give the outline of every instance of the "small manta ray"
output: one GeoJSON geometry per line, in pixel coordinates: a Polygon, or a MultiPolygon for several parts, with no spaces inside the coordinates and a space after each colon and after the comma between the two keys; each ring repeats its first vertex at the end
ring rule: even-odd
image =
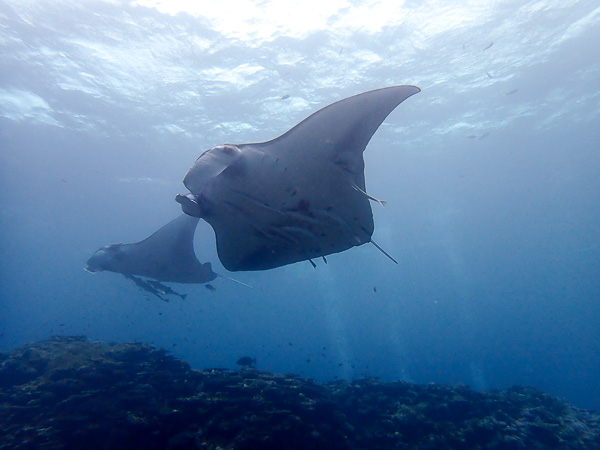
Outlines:
{"type": "Polygon", "coordinates": [[[252,358],[248,356],[242,356],[236,363],[239,365],[243,367],[254,367],[256,363],[256,358],[252,358]]]}
{"type": "Polygon", "coordinates": [[[127,275],[136,275],[160,281],[166,281],[182,283],[205,283],[216,279],[218,275],[213,271],[210,263],[200,263],[196,257],[193,247],[193,239],[198,220],[183,213],[141,242],[125,244],[121,243],[107,245],[98,250],[87,262],[86,270],[93,273],[103,271],[110,271],[127,275]]]}
{"type": "Polygon", "coordinates": [[[195,255],[192,240],[199,219],[183,214],[172,221],[141,242],[126,244],[121,243],[107,245],[98,250],[87,262],[86,271],[93,273],[103,271],[110,271],[123,274],[126,278],[131,280],[140,288],[167,302],[165,295],[176,295],[185,300],[186,294],[180,294],[159,281],[167,281],[185,283],[206,283],[215,279],[218,275],[212,271],[211,263],[200,263],[195,255]],[[146,277],[147,281],[134,275],[146,277]]]}
{"type": "Polygon", "coordinates": [[[366,193],[363,153],[370,139],[384,120],[401,102],[420,91],[416,86],[397,86],[371,91],[341,100],[318,111],[281,136],[271,141],[256,144],[220,145],[204,152],[185,176],[184,184],[191,193],[175,197],[185,214],[205,219],[215,230],[219,260],[228,271],[253,271],[270,269],[339,252],[370,242],[396,262],[371,239],[375,227],[369,200],[385,204],[366,193]]]}

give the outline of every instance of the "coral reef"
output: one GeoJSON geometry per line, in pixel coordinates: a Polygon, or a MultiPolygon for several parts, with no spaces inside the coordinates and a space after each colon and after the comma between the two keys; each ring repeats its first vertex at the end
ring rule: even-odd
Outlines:
{"type": "Polygon", "coordinates": [[[600,415],[577,409],[563,401],[528,387],[515,387],[505,391],[475,392],[464,386],[422,385],[403,382],[384,383],[371,379],[322,385],[310,380],[261,372],[253,368],[230,371],[219,369],[198,371],[164,351],[144,344],[104,344],[77,337],[53,337],[0,355],[0,448],[145,448],[263,449],[406,448],[600,448],[600,415]]]}

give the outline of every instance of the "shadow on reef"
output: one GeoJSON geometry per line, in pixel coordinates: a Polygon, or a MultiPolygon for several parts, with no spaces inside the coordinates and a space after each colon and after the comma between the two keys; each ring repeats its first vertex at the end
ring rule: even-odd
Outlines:
{"type": "Polygon", "coordinates": [[[263,449],[406,448],[600,448],[600,418],[597,414],[577,409],[565,402],[527,387],[515,387],[505,391],[475,392],[466,387],[415,384],[402,382],[384,383],[371,379],[322,385],[310,380],[261,372],[252,368],[230,371],[218,369],[198,371],[164,351],[144,344],[106,344],[90,341],[83,337],[55,337],[0,354],[0,448],[145,448],[263,449]]]}

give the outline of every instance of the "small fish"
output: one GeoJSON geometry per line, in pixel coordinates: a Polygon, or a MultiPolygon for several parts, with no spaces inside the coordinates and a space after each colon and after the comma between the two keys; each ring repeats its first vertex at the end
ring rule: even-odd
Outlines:
{"type": "Polygon", "coordinates": [[[485,51],[491,48],[494,44],[494,42],[492,42],[489,44],[484,48],[483,49],[482,51],[485,51]]]}
{"type": "Polygon", "coordinates": [[[375,286],[373,286],[373,292],[377,293],[377,287],[375,286]]]}
{"type": "Polygon", "coordinates": [[[288,94],[284,94],[286,95],[281,96],[279,100],[285,100],[291,97],[290,96],[289,94],[288,94]]]}
{"type": "Polygon", "coordinates": [[[509,91],[504,94],[505,96],[510,95],[512,95],[518,92],[518,89],[514,89],[510,91],[509,91]]]}
{"type": "Polygon", "coordinates": [[[493,75],[488,72],[486,72],[486,76],[487,74],[488,78],[493,79],[494,77],[493,75]]]}
{"type": "Polygon", "coordinates": [[[180,294],[176,292],[171,288],[155,280],[146,280],[147,283],[154,288],[159,292],[164,295],[174,295],[179,297],[184,300],[187,296],[187,294],[180,294]]]}
{"type": "Polygon", "coordinates": [[[239,358],[237,362],[236,363],[241,366],[246,367],[253,367],[256,363],[256,358],[252,358],[248,356],[242,356],[244,357],[239,358]]]}
{"type": "Polygon", "coordinates": [[[162,300],[166,302],[170,301],[169,300],[161,295],[161,293],[145,281],[143,279],[136,277],[132,275],[126,275],[124,274],[125,277],[133,281],[139,287],[143,290],[144,290],[155,295],[162,300]]]}
{"type": "Polygon", "coordinates": [[[478,137],[475,135],[468,135],[467,138],[470,139],[474,139],[478,137]]]}
{"type": "Polygon", "coordinates": [[[205,283],[205,288],[212,292],[215,292],[216,290],[216,288],[212,285],[207,283],[206,285],[205,283]]]}

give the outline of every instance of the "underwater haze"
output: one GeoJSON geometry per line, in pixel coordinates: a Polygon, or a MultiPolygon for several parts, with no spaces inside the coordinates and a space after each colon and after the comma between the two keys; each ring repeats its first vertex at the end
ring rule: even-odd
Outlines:
{"type": "Polygon", "coordinates": [[[0,0],[0,254],[0,351],[54,335],[81,335],[108,342],[138,341],[165,348],[197,368],[234,367],[242,355],[255,358],[258,369],[279,373],[295,373],[322,381],[371,377],[424,383],[465,384],[481,390],[528,384],[585,408],[600,409],[600,9],[596,0],[382,1],[341,0],[292,2],[233,0],[215,2],[137,1],[0,0]],[[374,240],[398,261],[396,265],[368,244],[311,263],[302,262],[267,271],[230,273],[219,264],[212,227],[202,220],[196,232],[195,248],[199,261],[212,263],[215,271],[253,286],[249,288],[221,277],[212,282],[215,292],[200,284],[171,284],[188,297],[164,302],[114,272],[86,273],[85,262],[100,247],[110,243],[139,241],[182,213],[174,195],[187,192],[181,181],[200,153],[218,144],[261,142],[277,137],[320,108],[356,93],[401,84],[417,85],[423,90],[397,107],[378,129],[364,153],[368,194],[387,201],[385,208],[372,203],[375,225],[374,240]]]}

